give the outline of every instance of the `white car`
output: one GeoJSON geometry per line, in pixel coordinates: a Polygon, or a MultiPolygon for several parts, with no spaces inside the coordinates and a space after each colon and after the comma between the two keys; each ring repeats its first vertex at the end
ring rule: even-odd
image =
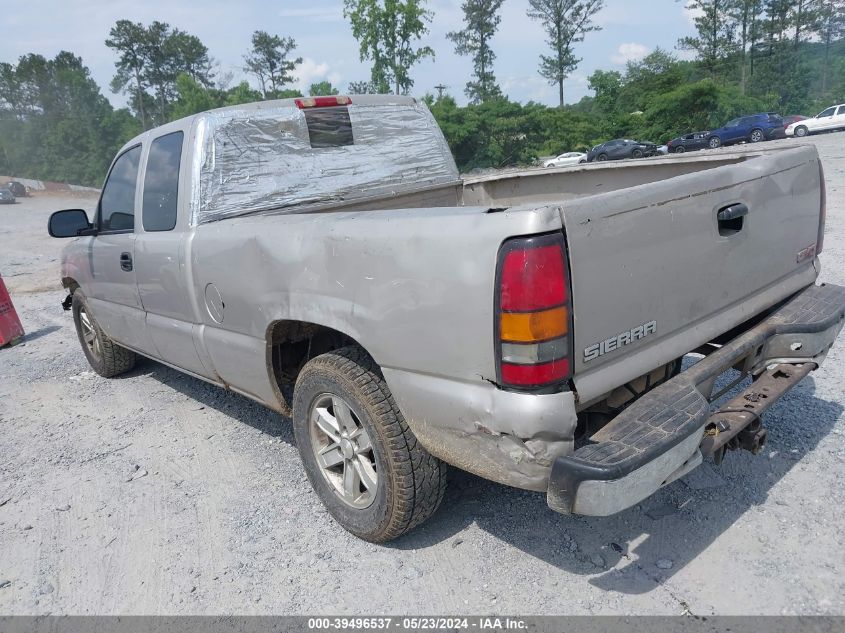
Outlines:
{"type": "Polygon", "coordinates": [[[845,104],[828,107],[816,116],[793,123],[786,128],[785,132],[787,137],[803,137],[815,132],[830,131],[840,129],[845,129],[845,104]]]}
{"type": "Polygon", "coordinates": [[[554,167],[559,167],[575,165],[587,162],[587,154],[579,152],[568,152],[570,153],[565,153],[544,162],[543,166],[547,168],[554,167]]]}

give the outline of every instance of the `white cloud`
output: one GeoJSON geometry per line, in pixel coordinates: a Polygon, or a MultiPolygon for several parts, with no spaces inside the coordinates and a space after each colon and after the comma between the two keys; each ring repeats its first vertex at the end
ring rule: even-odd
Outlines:
{"type": "Polygon", "coordinates": [[[293,85],[298,90],[306,95],[312,83],[317,83],[324,80],[330,81],[336,88],[341,76],[337,73],[329,73],[329,65],[325,62],[317,62],[309,57],[304,57],[302,63],[296,67],[294,72],[296,79],[293,85]]]}
{"type": "Polygon", "coordinates": [[[617,53],[612,56],[611,59],[613,63],[621,65],[633,61],[638,61],[645,57],[650,51],[649,47],[643,44],[637,43],[623,43],[618,46],[617,53]]]}

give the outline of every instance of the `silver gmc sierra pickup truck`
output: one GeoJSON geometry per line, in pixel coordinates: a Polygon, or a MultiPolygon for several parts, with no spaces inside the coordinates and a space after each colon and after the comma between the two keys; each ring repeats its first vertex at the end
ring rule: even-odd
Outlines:
{"type": "Polygon", "coordinates": [[[845,320],[845,288],[817,284],[825,211],[824,178],[814,146],[708,153],[614,164],[503,173],[462,180],[440,130],[425,106],[410,97],[352,96],[271,101],[204,112],[143,133],[121,149],[109,170],[93,221],[79,209],[55,212],[50,220],[50,235],[73,238],[62,254],[61,274],[83,351],[96,372],[108,377],[128,371],[140,354],[236,392],[291,417],[304,468],[317,494],[342,526],[363,539],[386,542],[431,517],[443,498],[447,463],[504,484],[546,493],[549,506],[560,513],[608,515],[632,506],[710,457],[719,462],[730,448],[758,452],[765,441],[762,413],[824,360],[845,320]],[[747,380],[725,397],[715,381],[726,372],[747,380]]]}

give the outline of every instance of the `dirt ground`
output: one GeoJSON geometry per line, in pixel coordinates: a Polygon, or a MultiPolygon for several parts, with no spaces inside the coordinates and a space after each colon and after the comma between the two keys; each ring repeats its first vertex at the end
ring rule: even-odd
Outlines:
{"type": "MultiPolygon", "coordinates": [[[[69,313],[61,310],[58,262],[62,242],[46,236],[46,221],[52,209],[95,206],[95,199],[40,196],[0,208],[0,267],[28,334],[24,344],[0,350],[0,613],[7,614],[420,614],[845,614],[845,334],[820,370],[806,379],[767,415],[769,442],[762,455],[731,453],[720,469],[707,464],[634,508],[609,518],[571,518],[549,511],[543,494],[518,491],[454,471],[443,507],[429,523],[393,544],[378,547],[353,538],[331,520],[310,488],[298,457],[288,420],[244,399],[148,360],[118,379],[105,380],[91,372],[79,347],[69,313]]],[[[828,226],[821,279],[845,285],[845,133],[812,137],[824,161],[828,183],[828,226]]]]}

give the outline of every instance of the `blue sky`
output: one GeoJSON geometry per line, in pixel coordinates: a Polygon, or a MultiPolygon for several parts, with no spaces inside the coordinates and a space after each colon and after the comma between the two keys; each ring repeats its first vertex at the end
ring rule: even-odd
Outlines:
{"type": "MultiPolygon", "coordinates": [[[[243,78],[242,58],[249,46],[251,33],[257,28],[295,39],[304,62],[297,72],[299,88],[305,90],[311,82],[327,79],[344,91],[349,81],[368,79],[370,66],[358,60],[358,47],[342,14],[342,0],[312,0],[308,2],[245,0],[206,0],[192,3],[171,0],[3,0],[4,35],[0,41],[0,61],[14,62],[20,55],[33,51],[51,57],[64,48],[81,56],[106,95],[118,106],[126,102],[124,97],[112,94],[107,86],[113,74],[115,54],[103,44],[114,21],[124,18],[147,23],[157,18],[200,37],[218,64],[218,75],[232,74],[235,83],[243,78]]],[[[672,50],[679,38],[694,31],[684,0],[606,0],[606,6],[595,18],[603,30],[589,34],[575,51],[584,60],[565,85],[565,100],[572,103],[589,93],[586,78],[596,69],[623,69],[626,60],[639,58],[658,46],[672,50]]],[[[558,92],[537,74],[538,58],[546,49],[540,25],[526,16],[527,0],[505,0],[502,9],[502,22],[492,44],[497,55],[495,74],[504,92],[512,99],[556,104],[558,92]]],[[[455,55],[445,33],[461,28],[460,0],[428,0],[435,17],[423,42],[435,48],[437,58],[420,63],[411,73],[415,81],[413,93],[420,96],[442,82],[459,101],[464,103],[463,88],[471,72],[471,60],[455,55]]]]}

